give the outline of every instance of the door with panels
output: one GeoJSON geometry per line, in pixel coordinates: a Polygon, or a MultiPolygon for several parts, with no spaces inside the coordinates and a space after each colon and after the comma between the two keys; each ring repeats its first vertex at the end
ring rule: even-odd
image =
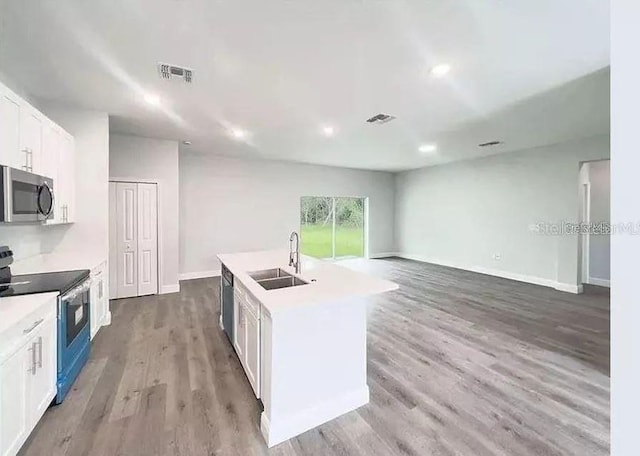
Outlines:
{"type": "Polygon", "coordinates": [[[112,298],[123,298],[154,294],[158,293],[158,247],[157,224],[157,185],[146,183],[120,182],[111,182],[111,216],[116,218],[111,224],[115,232],[110,234],[112,254],[114,259],[116,283],[112,290],[112,298]]]}

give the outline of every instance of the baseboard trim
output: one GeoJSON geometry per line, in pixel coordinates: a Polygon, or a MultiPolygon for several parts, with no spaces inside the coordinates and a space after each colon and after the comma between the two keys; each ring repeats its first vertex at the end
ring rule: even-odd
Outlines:
{"type": "Polygon", "coordinates": [[[164,294],[179,293],[180,291],[180,287],[179,282],[178,284],[168,285],[162,285],[159,294],[164,294]]]}
{"type": "Polygon", "coordinates": [[[462,265],[440,260],[402,252],[398,252],[396,256],[407,259],[444,266],[467,271],[503,278],[516,281],[538,285],[553,288],[558,290],[575,294],[583,293],[582,285],[558,282],[554,280],[544,278],[488,268],[477,266],[462,265]]]}
{"type": "Polygon", "coordinates": [[[269,448],[281,443],[342,415],[363,406],[369,402],[369,386],[365,384],[364,386],[333,399],[309,408],[298,413],[281,418],[274,422],[270,421],[264,410],[261,415],[260,428],[269,448]]]}
{"type": "Polygon", "coordinates": [[[372,259],[387,258],[391,257],[398,256],[398,252],[382,252],[380,253],[375,253],[369,254],[369,258],[372,259]]]}
{"type": "Polygon", "coordinates": [[[608,279],[603,279],[599,278],[589,277],[588,282],[589,284],[603,287],[607,287],[610,288],[610,280],[608,279]]]}
{"type": "Polygon", "coordinates": [[[204,278],[217,277],[221,275],[220,269],[215,270],[201,271],[183,273],[179,274],[179,279],[180,281],[184,280],[188,280],[204,278]]]}

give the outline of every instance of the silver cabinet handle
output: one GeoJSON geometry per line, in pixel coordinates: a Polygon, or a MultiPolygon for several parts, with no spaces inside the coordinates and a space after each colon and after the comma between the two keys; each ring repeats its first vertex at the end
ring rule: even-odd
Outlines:
{"type": "Polygon", "coordinates": [[[40,324],[44,321],[44,319],[40,319],[32,324],[30,327],[23,330],[23,334],[27,334],[31,332],[40,324]]]}
{"type": "Polygon", "coordinates": [[[38,367],[41,368],[42,368],[42,361],[43,345],[43,341],[41,335],[38,339],[37,346],[38,344],[38,354],[39,352],[38,359],[38,367]]]}
{"type": "Polygon", "coordinates": [[[36,354],[35,347],[36,343],[34,342],[28,350],[31,351],[31,366],[27,371],[27,372],[31,372],[32,375],[36,375],[36,354]]]}

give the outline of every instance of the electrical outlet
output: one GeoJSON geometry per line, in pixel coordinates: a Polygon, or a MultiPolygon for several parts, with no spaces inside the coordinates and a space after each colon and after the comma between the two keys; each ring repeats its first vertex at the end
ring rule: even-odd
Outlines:
{"type": "Polygon", "coordinates": [[[493,259],[497,261],[500,261],[501,259],[501,254],[499,253],[494,253],[492,256],[493,259]]]}

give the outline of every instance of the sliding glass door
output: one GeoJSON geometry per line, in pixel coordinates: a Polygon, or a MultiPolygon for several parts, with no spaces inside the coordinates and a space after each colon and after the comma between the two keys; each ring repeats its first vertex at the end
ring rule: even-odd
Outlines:
{"type": "Polygon", "coordinates": [[[363,257],[365,250],[365,198],[337,197],[321,197],[307,196],[301,198],[301,210],[300,214],[301,226],[301,250],[303,254],[319,258],[363,257]]]}

